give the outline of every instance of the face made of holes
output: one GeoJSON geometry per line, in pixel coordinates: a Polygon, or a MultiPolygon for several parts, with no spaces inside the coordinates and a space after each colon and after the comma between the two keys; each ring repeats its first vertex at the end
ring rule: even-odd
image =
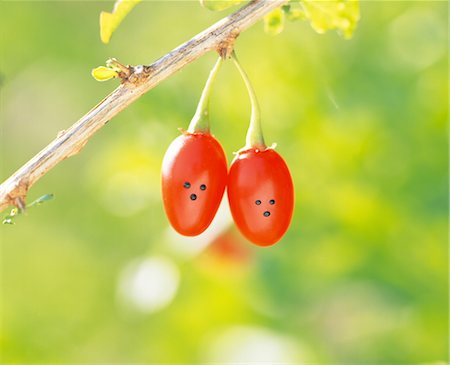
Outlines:
{"type": "MultiPolygon", "coordinates": [[[[254,185],[248,185],[244,184],[240,185],[238,194],[240,198],[238,204],[233,204],[233,209],[241,227],[247,232],[251,232],[251,234],[258,234],[264,237],[271,237],[283,224],[285,217],[285,211],[288,197],[282,189],[280,192],[274,181],[270,179],[266,179],[254,185]]],[[[227,186],[230,193],[236,192],[236,188],[232,186],[227,186]]]]}
{"type": "MultiPolygon", "coordinates": [[[[204,192],[207,188],[208,187],[204,184],[201,184],[199,187],[200,192],[193,192],[189,195],[189,199],[192,201],[196,201],[199,197],[199,195],[204,195],[200,193],[204,192]]],[[[184,189],[191,189],[192,187],[190,182],[186,181],[183,185],[184,189]]]]}
{"type": "Polygon", "coordinates": [[[162,192],[165,211],[173,228],[182,235],[193,236],[200,234],[209,226],[221,202],[227,179],[227,165],[225,156],[222,148],[215,138],[206,134],[184,134],[173,141],[164,157],[162,169],[162,192]]]}
{"type": "Polygon", "coordinates": [[[223,194],[223,186],[215,179],[214,170],[200,171],[196,173],[189,171],[184,171],[179,174],[174,174],[174,178],[170,185],[170,197],[172,209],[172,222],[175,227],[184,234],[191,233],[195,236],[199,230],[207,227],[214,217],[215,212],[223,194]]]}
{"type": "MultiPolygon", "coordinates": [[[[265,217],[269,217],[271,216],[271,212],[270,209],[268,210],[263,210],[265,211],[261,214],[265,217]]],[[[261,206],[262,202],[262,201],[258,199],[255,201],[255,205],[260,206],[261,206]]],[[[268,202],[269,205],[275,205],[275,201],[274,199],[270,199],[268,202]]]]}

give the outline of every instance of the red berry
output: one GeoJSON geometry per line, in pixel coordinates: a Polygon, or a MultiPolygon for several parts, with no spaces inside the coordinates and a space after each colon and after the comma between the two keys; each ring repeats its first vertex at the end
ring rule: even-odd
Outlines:
{"type": "Polygon", "coordinates": [[[162,192],[165,211],[170,222],[174,229],[181,234],[188,236],[194,236],[200,234],[209,226],[215,215],[223,196],[227,180],[227,162],[223,149],[217,140],[209,133],[186,133],[173,140],[165,155],[162,166],[162,192]]]}
{"type": "Polygon", "coordinates": [[[228,196],[231,212],[238,228],[247,239],[259,246],[269,246],[279,241],[288,229],[292,218],[294,203],[294,192],[292,178],[284,159],[271,147],[261,151],[253,148],[238,153],[230,168],[228,180],[228,196]]]}

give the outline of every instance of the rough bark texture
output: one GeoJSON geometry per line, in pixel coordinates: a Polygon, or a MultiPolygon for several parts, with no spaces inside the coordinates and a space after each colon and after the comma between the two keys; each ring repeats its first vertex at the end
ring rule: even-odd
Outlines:
{"type": "Polygon", "coordinates": [[[0,185],[0,212],[12,205],[20,207],[24,206],[28,190],[36,181],[63,160],[78,153],[84,146],[96,131],[103,127],[107,122],[145,93],[182,68],[210,51],[215,50],[225,56],[232,49],[235,38],[244,30],[251,26],[269,12],[288,0],[254,0],[231,15],[223,19],[148,66],[127,67],[126,72],[121,73],[122,81],[121,85],[85,115],[69,128],[60,132],[54,140],[0,185]]]}

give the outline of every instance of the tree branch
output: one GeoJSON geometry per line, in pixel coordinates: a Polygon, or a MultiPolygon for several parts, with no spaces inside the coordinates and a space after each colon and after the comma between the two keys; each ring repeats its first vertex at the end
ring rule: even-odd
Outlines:
{"type": "Polygon", "coordinates": [[[0,185],[0,212],[10,205],[21,207],[25,205],[26,194],[31,186],[60,162],[67,158],[76,154],[81,150],[91,137],[111,119],[145,93],[182,68],[212,50],[216,50],[220,53],[228,53],[232,48],[235,38],[244,30],[251,26],[269,12],[288,0],[254,0],[234,13],[220,21],[148,66],[127,67],[120,75],[122,79],[121,85],[85,115],[69,128],[59,133],[54,140],[0,185]]]}

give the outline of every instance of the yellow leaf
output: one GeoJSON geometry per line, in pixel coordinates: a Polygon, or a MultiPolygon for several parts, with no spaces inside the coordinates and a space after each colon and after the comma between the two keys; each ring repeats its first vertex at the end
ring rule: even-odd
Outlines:
{"type": "Polygon", "coordinates": [[[286,18],[290,21],[303,20],[307,19],[305,12],[301,9],[289,9],[286,14],[286,18]]]}
{"type": "Polygon", "coordinates": [[[284,13],[283,11],[280,7],[275,9],[265,16],[264,17],[264,28],[266,32],[267,33],[271,35],[276,35],[282,32],[282,31],[284,27],[284,13]]]}
{"type": "Polygon", "coordinates": [[[116,0],[113,11],[112,13],[106,12],[101,12],[100,17],[100,36],[103,43],[107,44],[111,38],[112,34],[117,28],[126,16],[141,0],[116,0]]]}
{"type": "Polygon", "coordinates": [[[323,33],[328,30],[335,29],[346,38],[350,38],[352,36],[360,17],[359,4],[359,0],[302,0],[302,4],[305,11],[305,15],[310,21],[312,27],[319,33],[323,33]]]}
{"type": "Polygon", "coordinates": [[[92,70],[91,75],[98,81],[105,81],[118,76],[118,72],[117,71],[107,67],[103,66],[100,66],[92,70]]]}

